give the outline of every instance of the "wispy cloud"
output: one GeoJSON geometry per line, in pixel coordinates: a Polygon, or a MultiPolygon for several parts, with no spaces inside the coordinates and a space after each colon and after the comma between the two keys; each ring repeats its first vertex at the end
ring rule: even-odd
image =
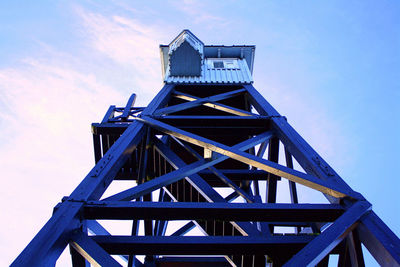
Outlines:
{"type": "Polygon", "coordinates": [[[213,9],[214,8],[210,8],[211,3],[204,3],[203,1],[189,0],[185,0],[181,1],[169,1],[177,10],[181,12],[186,16],[191,18],[191,21],[195,24],[199,24],[203,23],[203,27],[215,28],[228,26],[232,22],[221,16],[216,15],[212,13],[213,9]]]}
{"type": "MultiPolygon", "coordinates": [[[[98,81],[95,75],[89,72],[83,73],[72,66],[68,66],[67,61],[74,61],[62,55],[57,55],[53,53],[50,60],[42,58],[29,58],[24,60],[17,66],[0,69],[0,97],[3,108],[0,116],[1,124],[7,127],[0,132],[2,141],[0,159],[2,166],[2,178],[13,182],[6,182],[7,187],[1,187],[1,208],[4,214],[13,218],[25,218],[2,226],[8,236],[16,236],[23,237],[18,239],[0,238],[1,251],[10,257],[14,257],[14,253],[22,249],[51,214],[51,207],[64,195],[68,195],[85,175],[93,164],[93,160],[91,144],[90,123],[101,119],[101,114],[111,102],[117,103],[126,97],[117,90],[98,81]],[[43,188],[52,188],[52,190],[43,190],[43,188]],[[29,227],[25,224],[29,220],[29,227]]],[[[1,259],[7,261],[0,265],[9,264],[10,259],[1,259]]]]}
{"type": "MultiPolygon", "coordinates": [[[[71,192],[94,164],[89,123],[100,120],[109,104],[122,104],[127,99],[126,88],[117,88],[114,83],[101,76],[104,72],[111,77],[118,77],[122,74],[129,76],[129,86],[135,86],[140,94],[137,101],[144,104],[153,97],[160,88],[161,82],[161,71],[158,44],[173,39],[163,25],[147,24],[123,13],[115,13],[110,15],[76,6],[74,12],[77,25],[81,32],[81,40],[86,47],[79,55],[72,51],[65,51],[47,44],[42,44],[42,50],[28,58],[23,58],[19,64],[0,69],[0,125],[2,129],[0,133],[0,158],[3,181],[12,180],[0,189],[0,207],[7,218],[2,220],[10,223],[3,224],[0,237],[0,266],[8,265],[37,232],[51,215],[51,206],[71,192]]],[[[336,145],[344,143],[338,125],[333,121],[326,121],[324,114],[315,114],[306,103],[298,102],[299,96],[295,94],[282,94],[280,85],[269,87],[268,98],[280,98],[279,103],[290,106],[292,111],[289,122],[302,122],[310,127],[294,127],[305,129],[304,135],[318,147],[322,148],[324,154],[334,158],[336,145]],[[306,119],[298,114],[307,114],[306,119]],[[332,136],[338,139],[332,141],[332,136]]],[[[222,29],[231,23],[226,17],[221,17],[200,1],[186,0],[182,2],[172,2],[182,16],[205,29],[215,27],[222,29]]],[[[128,9],[133,13],[141,11],[134,9],[128,9]]]]}
{"type": "Polygon", "coordinates": [[[287,87],[283,84],[275,83],[277,84],[270,84],[263,88],[258,88],[260,91],[280,113],[288,118],[288,121],[292,126],[325,160],[331,164],[334,169],[340,169],[346,166],[354,163],[354,145],[348,139],[348,134],[343,133],[344,129],[339,120],[333,117],[328,112],[326,108],[318,102],[315,96],[306,96],[287,87]],[[338,153],[338,148],[340,148],[340,156],[338,153]],[[282,91],[286,92],[283,95],[282,91]]]}
{"type": "Polygon", "coordinates": [[[126,88],[117,88],[117,77],[129,74],[128,85],[133,86],[140,92],[138,103],[146,104],[160,88],[161,80],[160,62],[158,45],[161,40],[169,40],[171,36],[165,36],[160,27],[144,24],[132,18],[116,13],[108,16],[96,11],[89,11],[81,7],[75,7],[74,12],[83,47],[80,51],[71,51],[46,43],[39,43],[40,49],[30,57],[19,59],[19,63],[0,69],[0,125],[3,129],[0,133],[0,161],[2,165],[2,177],[13,180],[0,189],[0,204],[3,214],[7,214],[7,220],[15,223],[3,225],[0,235],[0,265],[8,265],[44,224],[51,214],[52,207],[65,195],[69,195],[94,164],[90,122],[99,121],[110,104],[123,105],[129,95],[126,88]],[[16,221],[11,218],[25,218],[16,221]],[[30,224],[27,228],[26,221],[30,224]]]}
{"type": "Polygon", "coordinates": [[[161,40],[169,39],[159,27],[144,24],[132,18],[120,15],[106,16],[98,13],[90,12],[81,8],[76,8],[76,13],[82,21],[83,29],[83,34],[87,39],[90,46],[103,55],[107,57],[117,64],[125,67],[131,69],[131,74],[135,79],[134,81],[135,85],[145,92],[154,89],[151,93],[153,95],[159,88],[162,80],[160,72],[160,57],[158,45],[161,40]]]}

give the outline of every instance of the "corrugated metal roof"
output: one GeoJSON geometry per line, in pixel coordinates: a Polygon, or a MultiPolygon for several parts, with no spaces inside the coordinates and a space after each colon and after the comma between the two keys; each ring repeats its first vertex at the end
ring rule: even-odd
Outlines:
{"type": "MultiPolygon", "coordinates": [[[[164,81],[167,83],[190,83],[194,84],[207,83],[239,84],[246,83],[252,83],[253,81],[251,73],[244,59],[237,59],[238,68],[210,68],[207,63],[202,64],[202,72],[201,76],[169,76],[169,70],[167,69],[166,75],[164,81]]],[[[223,60],[223,58],[220,59],[223,60]]]]}
{"type": "MultiPolygon", "coordinates": [[[[238,58],[245,59],[249,68],[251,73],[253,72],[253,68],[255,53],[255,45],[237,45],[229,46],[217,45],[219,46],[213,45],[204,45],[204,58],[214,58],[218,57],[218,52],[221,58],[238,58]]],[[[169,60],[169,56],[168,52],[169,50],[169,45],[160,45],[160,52],[162,68],[162,74],[164,78],[165,76],[169,60]]]]}
{"type": "Polygon", "coordinates": [[[218,45],[206,46],[192,33],[188,30],[183,30],[168,46],[160,45],[163,78],[165,83],[212,83],[214,84],[219,83],[232,84],[249,83],[253,83],[252,75],[254,59],[255,46],[249,45],[236,45],[230,46],[218,45]],[[187,50],[188,46],[199,53],[201,60],[197,60],[196,56],[192,56],[191,49],[187,50]],[[196,67],[195,72],[191,67],[196,67]]]}

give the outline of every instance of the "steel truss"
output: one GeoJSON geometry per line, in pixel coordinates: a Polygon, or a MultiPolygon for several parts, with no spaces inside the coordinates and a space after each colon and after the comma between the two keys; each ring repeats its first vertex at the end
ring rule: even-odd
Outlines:
{"type": "Polygon", "coordinates": [[[121,266],[120,258],[129,266],[216,266],[264,266],[269,263],[275,266],[328,266],[329,254],[339,254],[339,266],[364,266],[362,243],[380,264],[386,266],[400,266],[400,241],[386,225],[378,218],[362,195],[352,190],[268,102],[249,84],[236,86],[220,85],[178,85],[166,84],[146,108],[133,107],[136,96],[132,95],[125,108],[110,107],[101,123],[92,124],[96,165],[73,192],[56,206],[53,216],[10,266],[53,266],[66,246],[70,247],[73,266],[85,266],[89,263],[102,266],[121,266]],[[300,204],[296,184],[320,191],[331,204],[300,204]],[[131,232],[123,236],[112,235],[100,220],[127,220],[132,222],[131,232]],[[291,203],[277,203],[277,185],[282,177],[288,180],[291,203]],[[111,183],[118,180],[132,181],[130,187],[108,196],[103,195],[111,183]],[[276,231],[278,226],[290,227],[291,233],[282,234],[276,231]],[[279,158],[281,149],[287,164],[282,165],[279,158]],[[174,226],[177,219],[187,221],[183,226],[174,226]],[[194,229],[201,233],[196,236],[186,235],[194,229]],[[136,255],[145,255],[144,261],[136,255]],[[168,234],[167,227],[175,230],[168,234]]]}

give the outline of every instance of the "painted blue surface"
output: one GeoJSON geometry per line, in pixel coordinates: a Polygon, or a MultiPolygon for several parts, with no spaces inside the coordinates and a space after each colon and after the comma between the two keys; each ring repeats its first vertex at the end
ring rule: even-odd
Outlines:
{"type": "MultiPolygon", "coordinates": [[[[168,71],[164,80],[166,83],[187,84],[197,84],[201,83],[220,84],[237,84],[252,83],[253,79],[250,71],[245,60],[243,59],[239,59],[237,60],[239,67],[233,69],[223,68],[210,68],[206,63],[202,65],[202,72],[201,76],[175,76],[169,75],[168,71]]],[[[204,61],[207,62],[207,60],[204,61]]]]}
{"type": "MultiPolygon", "coordinates": [[[[204,58],[233,58],[244,59],[249,69],[251,74],[253,74],[254,63],[255,57],[255,51],[256,45],[234,45],[230,46],[222,45],[204,45],[204,58]]],[[[160,53],[162,69],[162,77],[164,78],[167,71],[169,58],[169,45],[160,45],[160,53]]]]}
{"type": "Polygon", "coordinates": [[[191,47],[195,50],[201,55],[203,55],[204,46],[203,42],[199,39],[189,30],[185,29],[169,44],[169,53],[170,55],[175,51],[185,42],[189,43],[191,47]]]}
{"type": "Polygon", "coordinates": [[[210,46],[204,46],[203,42],[199,39],[189,30],[183,30],[168,46],[160,45],[160,52],[163,74],[163,79],[165,83],[185,84],[247,84],[253,82],[252,75],[255,51],[255,46],[244,45],[242,46],[220,46],[216,45],[210,46]],[[231,61],[233,64],[229,66],[224,62],[231,61]],[[214,61],[220,63],[220,65],[213,65],[214,61]]]}
{"type": "MultiPolygon", "coordinates": [[[[71,151],[83,151],[81,144],[91,142],[87,127],[108,104],[117,102],[110,101],[95,108],[95,115],[82,111],[82,93],[95,89],[83,86],[82,80],[87,77],[95,77],[98,86],[108,86],[109,94],[100,91],[98,99],[117,95],[122,104],[132,91],[138,93],[141,105],[148,102],[159,88],[159,64],[156,57],[150,57],[138,67],[129,52],[126,57],[131,62],[121,61],[119,57],[110,57],[116,49],[107,43],[110,32],[108,26],[112,23],[114,31],[123,30],[121,36],[129,36],[129,41],[139,42],[144,40],[135,37],[147,36],[145,44],[157,44],[175,35],[184,27],[190,27],[200,36],[219,43],[236,43],[247,40],[257,44],[258,51],[255,74],[258,89],[291,123],[355,190],[362,192],[372,203],[376,212],[396,233],[400,234],[399,207],[390,203],[398,203],[399,180],[397,173],[399,142],[399,123],[394,118],[400,113],[399,104],[399,24],[400,4],[394,1],[332,2],[290,2],[254,1],[251,6],[246,2],[188,1],[176,3],[165,1],[140,2],[122,1],[101,5],[92,1],[18,1],[1,3],[0,47],[2,92],[18,92],[20,82],[24,92],[35,91],[63,108],[66,113],[71,113],[71,109],[79,110],[79,116],[71,116],[76,123],[73,128],[67,123],[49,125],[56,133],[65,132],[78,137],[79,142],[71,142],[60,158],[54,157],[48,144],[68,139],[57,134],[57,139],[44,133],[48,130],[46,124],[30,120],[29,114],[39,114],[30,111],[35,102],[29,93],[17,101],[1,98],[1,107],[5,110],[4,114],[13,114],[12,120],[2,117],[1,145],[5,177],[12,177],[2,193],[5,215],[2,239],[5,245],[0,260],[5,267],[27,243],[49,215],[48,204],[58,202],[59,196],[68,194],[80,180],[83,172],[92,165],[91,151],[87,152],[87,161],[65,180],[60,174],[55,180],[52,168],[24,167],[20,176],[21,162],[29,162],[38,150],[30,144],[36,128],[44,135],[36,142],[45,142],[40,151],[49,156],[36,159],[34,164],[50,164],[56,160],[70,166],[79,166],[72,160],[71,151]],[[47,83],[53,76],[52,70],[61,68],[65,71],[73,70],[83,75],[77,79],[73,74],[47,87],[34,87],[38,79],[47,83]],[[15,220],[12,226],[6,222],[29,215],[33,221],[28,230],[15,220]],[[59,101],[59,96],[68,96],[68,92],[77,92],[72,105],[67,101],[59,101]],[[28,182],[36,176],[35,183],[45,193],[37,195],[37,188],[28,182]],[[47,69],[29,67],[32,62],[46,64],[47,69]],[[57,88],[65,88],[65,92],[54,95],[48,94],[57,88]],[[143,84],[144,72],[153,82],[143,84]],[[34,204],[27,210],[25,203],[26,197],[34,204]],[[78,85],[72,88],[67,80],[73,80],[78,85]],[[12,77],[19,81],[17,85],[9,82],[12,77]],[[31,121],[26,124],[20,121],[31,121]]],[[[65,118],[55,111],[42,117],[48,123],[56,116],[65,118]]],[[[127,39],[113,37],[118,45],[125,44],[127,39]]],[[[157,51],[155,46],[148,51],[157,51]]]]}
{"type": "Polygon", "coordinates": [[[176,76],[201,76],[202,69],[201,68],[204,61],[203,49],[204,45],[197,37],[188,30],[184,30],[170,43],[168,51],[169,60],[168,65],[169,71],[169,75],[176,76]]]}

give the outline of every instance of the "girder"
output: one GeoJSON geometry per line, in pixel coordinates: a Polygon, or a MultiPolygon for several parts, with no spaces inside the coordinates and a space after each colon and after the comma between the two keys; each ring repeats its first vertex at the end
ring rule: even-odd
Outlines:
{"type": "Polygon", "coordinates": [[[136,95],[131,96],[125,107],[110,106],[101,123],[92,123],[95,165],[78,187],[55,208],[52,217],[10,266],[53,266],[64,249],[69,243],[74,267],[88,264],[104,266],[119,266],[125,262],[128,266],[187,266],[203,266],[207,264],[215,266],[301,266],[328,265],[330,254],[339,254],[340,264],[364,266],[362,243],[382,266],[400,266],[400,241],[371,209],[370,205],[360,193],[354,191],[343,180],[260,94],[251,84],[226,85],[222,84],[166,84],[147,107],[134,107],[136,95]],[[324,194],[330,203],[302,203],[301,194],[306,191],[299,189],[298,184],[324,194]],[[132,223],[123,235],[112,234],[119,226],[112,227],[107,223],[125,221],[132,223]],[[122,180],[130,185],[112,192],[107,189],[122,180]],[[284,193],[277,184],[287,180],[288,188],[284,193]],[[289,203],[279,203],[279,194],[286,194],[289,203]],[[118,259],[110,255],[120,255],[118,259]]]}

